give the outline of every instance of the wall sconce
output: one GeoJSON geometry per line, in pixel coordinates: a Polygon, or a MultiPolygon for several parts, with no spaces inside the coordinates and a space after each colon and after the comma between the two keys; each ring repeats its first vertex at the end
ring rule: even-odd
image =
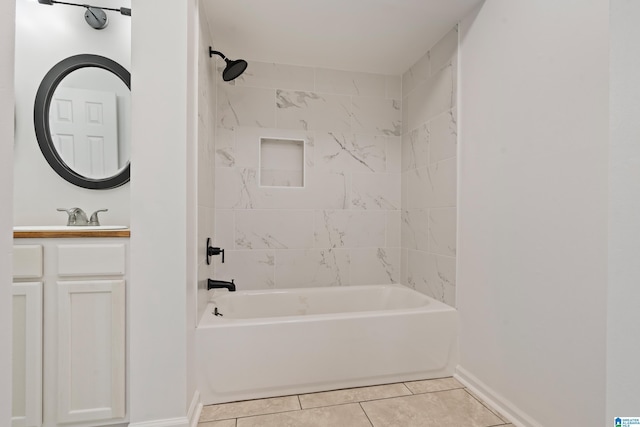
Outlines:
{"type": "Polygon", "coordinates": [[[97,7],[86,4],[78,4],[65,2],[54,0],[38,0],[38,3],[47,5],[60,4],[82,7],[86,9],[84,16],[87,23],[93,28],[98,30],[106,27],[108,23],[108,19],[105,10],[114,11],[126,16],[131,16],[131,9],[122,7],[118,9],[102,7],[97,7]]]}

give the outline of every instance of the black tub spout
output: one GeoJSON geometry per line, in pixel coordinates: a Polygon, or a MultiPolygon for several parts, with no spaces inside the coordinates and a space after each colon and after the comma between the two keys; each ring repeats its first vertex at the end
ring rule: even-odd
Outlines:
{"type": "Polygon", "coordinates": [[[225,281],[216,280],[208,279],[208,290],[220,288],[224,288],[228,289],[229,292],[234,292],[236,291],[236,287],[234,283],[234,280],[232,278],[231,282],[225,281]]]}

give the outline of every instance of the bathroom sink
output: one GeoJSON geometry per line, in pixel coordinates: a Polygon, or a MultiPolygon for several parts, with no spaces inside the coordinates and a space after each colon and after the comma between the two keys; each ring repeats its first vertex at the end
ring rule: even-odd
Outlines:
{"type": "Polygon", "coordinates": [[[62,226],[58,225],[52,226],[45,226],[40,225],[36,226],[14,226],[13,229],[14,232],[25,231],[72,231],[109,230],[120,230],[127,229],[129,226],[117,225],[86,226],[62,226]]]}

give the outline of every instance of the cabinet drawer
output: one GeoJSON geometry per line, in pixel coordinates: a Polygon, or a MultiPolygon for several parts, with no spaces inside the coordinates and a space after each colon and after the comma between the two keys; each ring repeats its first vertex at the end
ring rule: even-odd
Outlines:
{"type": "Polygon", "coordinates": [[[85,245],[58,245],[58,276],[93,276],[124,275],[125,271],[125,244],[105,244],[85,245]]]}
{"type": "Polygon", "coordinates": [[[40,245],[13,245],[13,278],[22,279],[36,279],[43,276],[43,247],[40,245]]]}

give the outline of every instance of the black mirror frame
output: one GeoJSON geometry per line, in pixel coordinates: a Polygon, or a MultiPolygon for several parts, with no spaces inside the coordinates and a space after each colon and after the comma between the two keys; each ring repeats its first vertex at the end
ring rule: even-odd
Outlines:
{"type": "Polygon", "coordinates": [[[78,69],[89,67],[97,67],[111,72],[121,79],[130,91],[130,73],[118,63],[108,58],[90,54],[82,54],[69,57],[56,64],[44,77],[37,91],[34,108],[34,120],[36,137],[41,151],[49,164],[57,174],[67,181],[77,186],[89,189],[109,189],[121,186],[130,181],[130,160],[120,172],[110,177],[99,179],[89,178],[81,175],[74,171],[64,162],[55,148],[51,135],[49,122],[50,104],[54,93],[60,82],[69,74],[78,69]]]}

